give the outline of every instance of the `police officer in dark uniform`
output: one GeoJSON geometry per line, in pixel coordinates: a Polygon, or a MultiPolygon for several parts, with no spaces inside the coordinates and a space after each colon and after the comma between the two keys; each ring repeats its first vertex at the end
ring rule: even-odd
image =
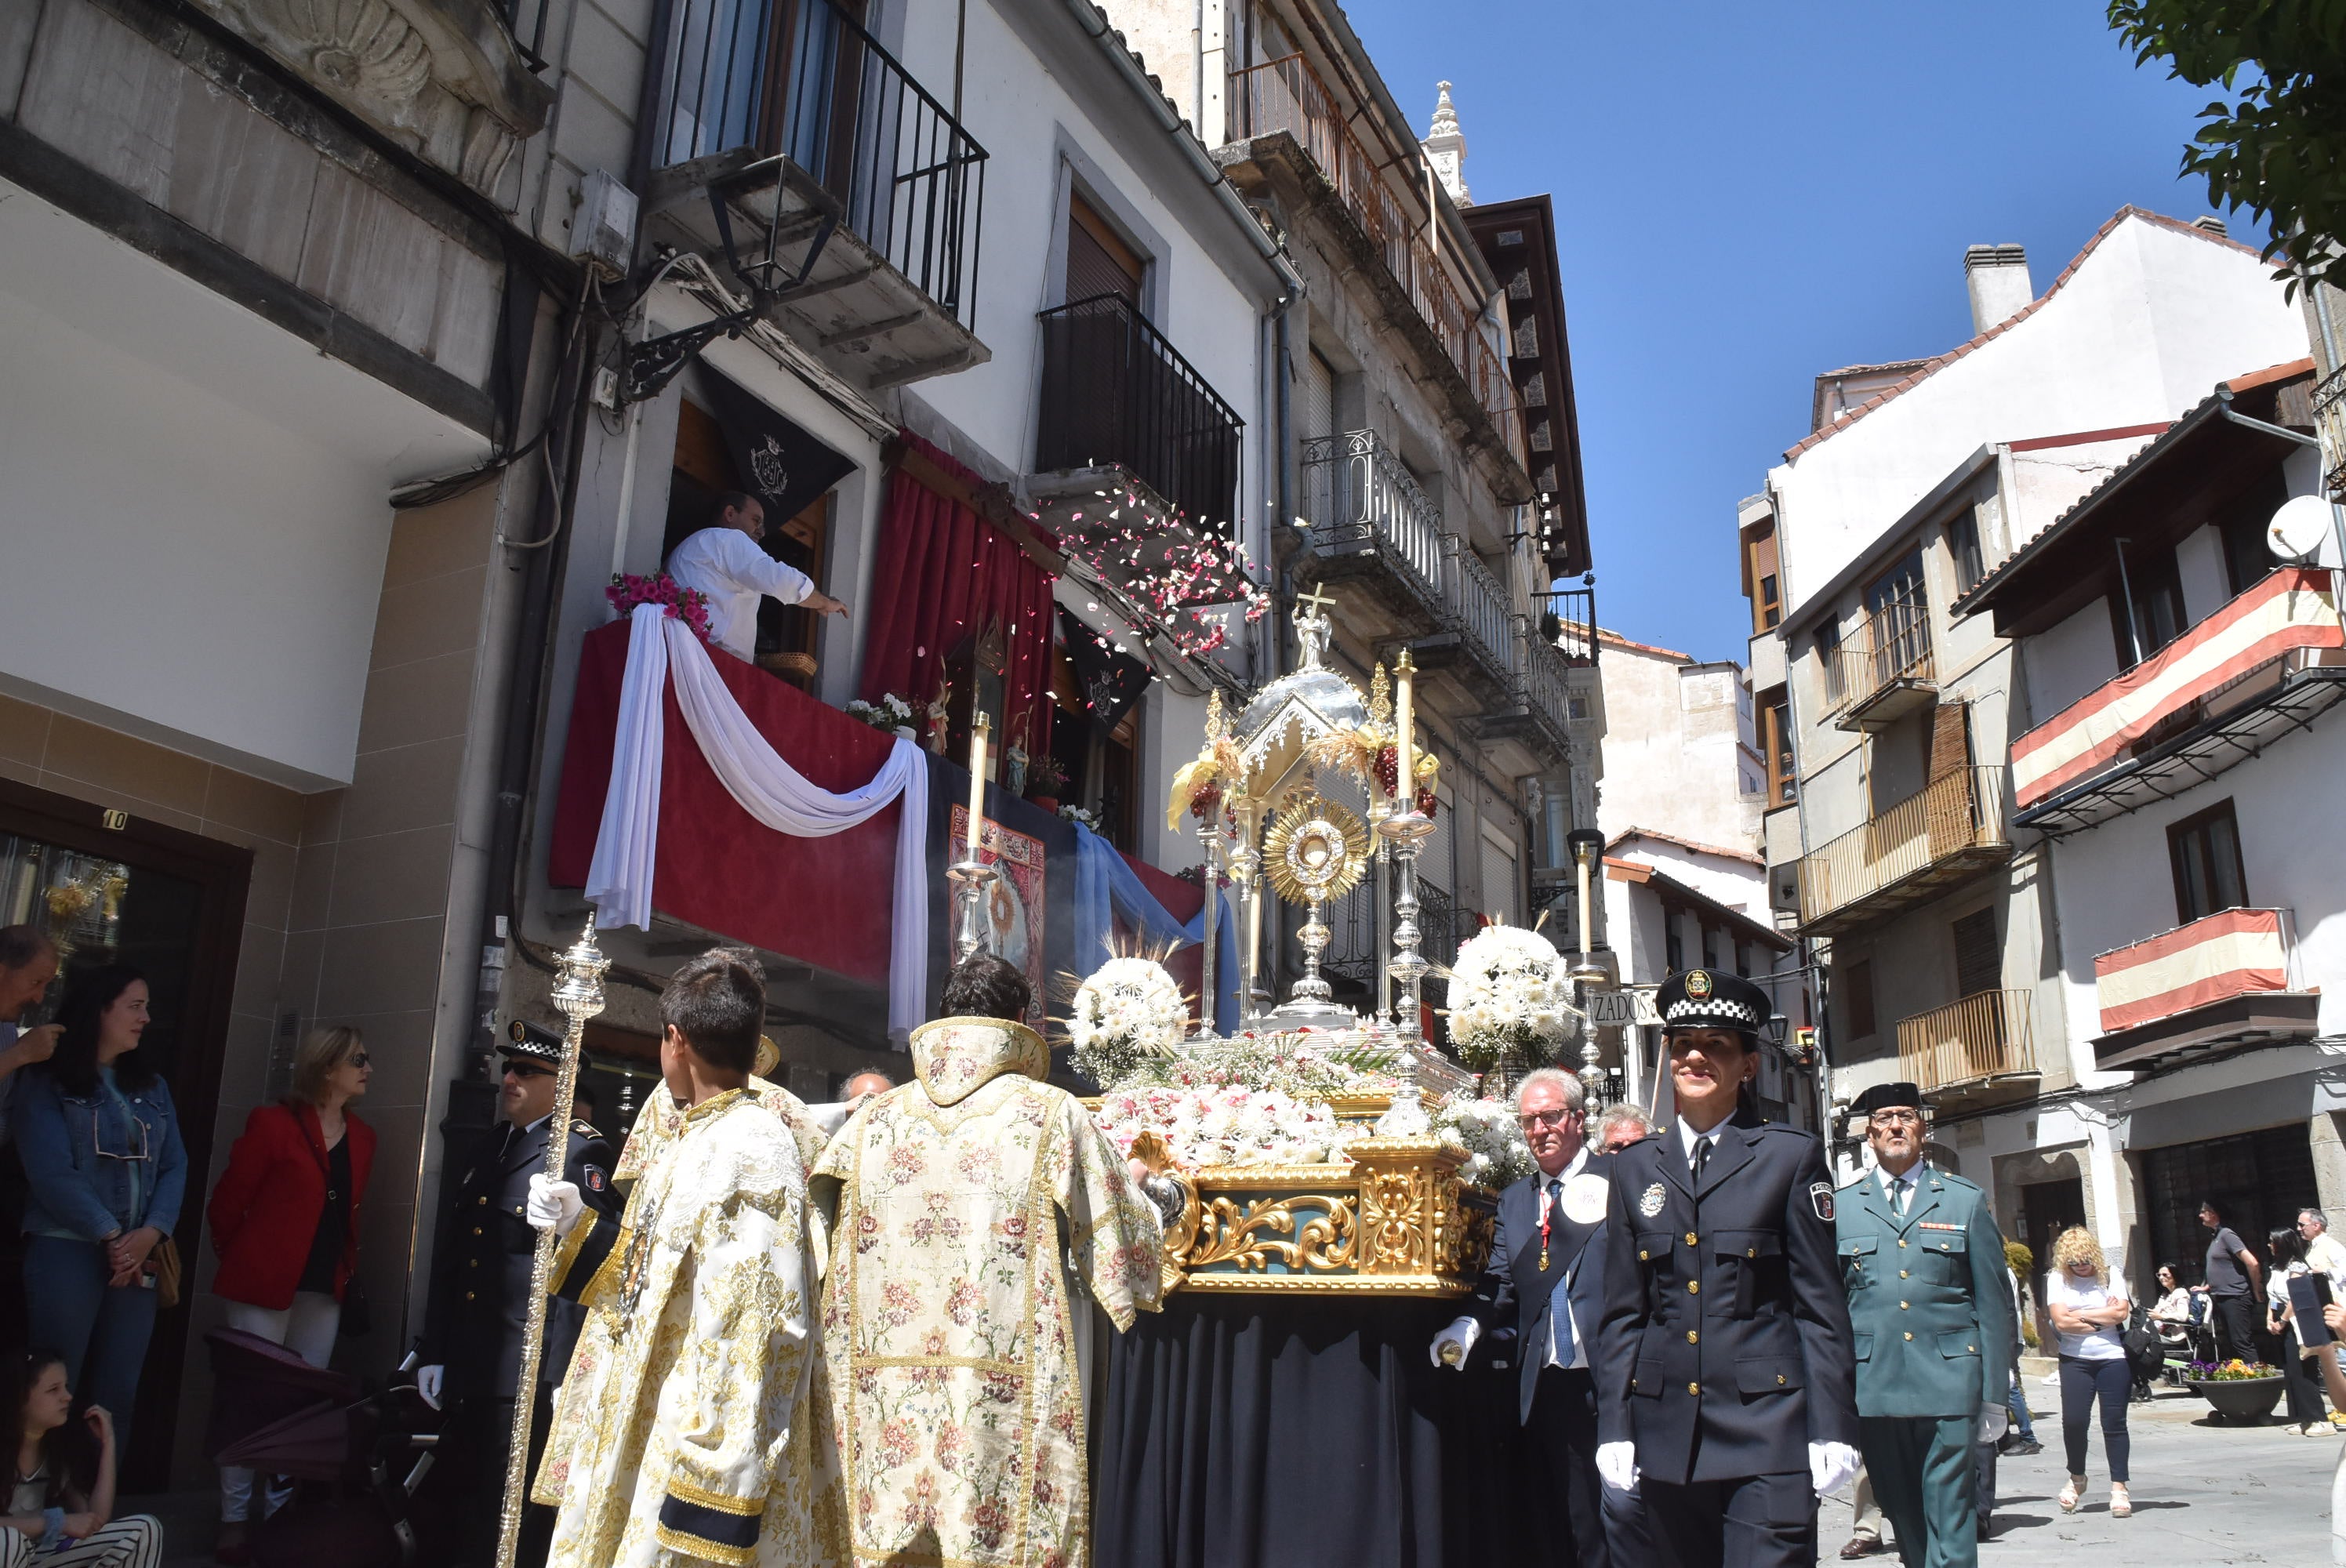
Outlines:
{"type": "MultiPolygon", "coordinates": [[[[537,1237],[525,1218],[529,1177],[545,1170],[562,1037],[517,1019],[499,1050],[504,1061],[499,1103],[502,1123],[482,1135],[450,1186],[426,1323],[419,1389],[449,1412],[450,1451],[442,1466],[457,1564],[470,1568],[494,1560],[537,1237]]],[[[532,1426],[532,1471],[550,1422],[552,1391],[564,1377],[583,1319],[576,1305],[557,1300],[548,1303],[536,1414],[532,1426]]],[[[590,1208],[616,1216],[620,1205],[609,1181],[614,1152],[600,1132],[582,1119],[568,1127],[566,1174],[590,1208]]],[[[533,1505],[525,1512],[520,1561],[542,1563],[550,1536],[553,1511],[533,1505]]]]}
{"type": "Polygon", "coordinates": [[[1758,1071],[1759,1032],[1770,1013],[1766,993],[1741,977],[1696,969],[1664,982],[1658,995],[1676,1106],[1676,1123],[1620,1151],[1614,1158],[1606,1305],[1598,1364],[1599,1469],[1610,1487],[1638,1490],[1664,1561],[1682,1568],[1811,1568],[1816,1560],[1816,1496],[1847,1483],[1858,1464],[1850,1315],[1834,1253],[1833,1190],[1817,1138],[1787,1127],[1762,1125],[1741,1105],[1741,1088],[1758,1071]]]}

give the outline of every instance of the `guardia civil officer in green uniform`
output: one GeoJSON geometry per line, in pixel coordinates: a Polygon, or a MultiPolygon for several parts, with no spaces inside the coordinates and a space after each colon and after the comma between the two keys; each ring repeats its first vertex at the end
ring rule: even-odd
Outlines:
{"type": "Polygon", "coordinates": [[[1599,1473],[1615,1491],[1638,1490],[1661,1562],[1670,1568],[1814,1568],[1818,1495],[1844,1486],[1858,1468],[1849,1319],[1834,1258],[1833,1192],[1819,1138],[1789,1126],[1764,1125],[1740,1105],[1741,1089],[1755,1074],[1770,1002],[1760,988],[1735,974],[1696,969],[1665,981],[1657,995],[1671,1075],[1676,1122],[1615,1155],[1596,1381],[1599,1473]]]}
{"type": "Polygon", "coordinates": [[[1838,1191],[1836,1237],[1853,1331],[1860,1443],[1876,1496],[1892,1525],[1904,1568],[1973,1568],[1977,1563],[1974,1442],[1994,1442],[2003,1433],[2014,1332],[2003,1238],[1979,1187],[1923,1163],[1923,1099],[1916,1084],[1898,1083],[1870,1087],[1851,1105],[1867,1118],[1867,1140],[1878,1166],[1838,1191]]]}

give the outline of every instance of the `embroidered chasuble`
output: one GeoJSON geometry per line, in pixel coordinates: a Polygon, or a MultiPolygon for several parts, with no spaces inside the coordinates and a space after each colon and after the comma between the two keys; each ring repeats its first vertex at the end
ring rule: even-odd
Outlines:
{"type": "Polygon", "coordinates": [[[1158,1217],[1131,1181],[1123,1161],[1075,1097],[1043,1082],[1050,1061],[1042,1039],[1019,1023],[960,1017],[923,1025],[910,1040],[917,1078],[863,1106],[834,1139],[811,1178],[811,1202],[834,1216],[822,1295],[823,1368],[844,1477],[852,1562],[859,1568],[1083,1568],[1088,1554],[1087,1463],[1068,1270],[1122,1330],[1159,1303],[1163,1239],[1158,1217]]]}
{"type": "Polygon", "coordinates": [[[551,1568],[663,1568],[680,1560],[778,1568],[834,1563],[820,1532],[836,1528],[836,1500],[818,1497],[810,1400],[813,1264],[805,1241],[804,1162],[784,1120],[747,1091],[729,1091],[679,1114],[656,1139],[618,1222],[588,1214],[557,1251],[554,1291],[589,1309],[538,1481],[537,1497],[558,1502],[551,1568]]]}
{"type": "MultiPolygon", "coordinates": [[[[590,1314],[581,1329],[566,1375],[556,1390],[551,1420],[538,1471],[532,1481],[532,1500],[556,1508],[563,1502],[568,1454],[586,1417],[603,1407],[601,1377],[609,1363],[616,1314],[590,1314]]],[[[685,1113],[662,1087],[658,1087],[638,1115],[609,1179],[623,1195],[631,1192],[655,1157],[684,1126],[685,1113]]],[[[779,1084],[753,1074],[743,1094],[780,1119],[811,1170],[829,1138],[798,1097],[779,1084]]]]}

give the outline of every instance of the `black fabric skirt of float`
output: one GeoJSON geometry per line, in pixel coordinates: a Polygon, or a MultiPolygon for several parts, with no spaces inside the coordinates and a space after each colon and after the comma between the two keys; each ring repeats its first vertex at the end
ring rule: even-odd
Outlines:
{"type": "Polygon", "coordinates": [[[1535,1516],[1563,1509],[1561,1495],[1529,1474],[1531,1448],[1516,1421],[1514,1372],[1435,1368],[1428,1352],[1434,1335],[1460,1313],[1460,1302],[1340,1294],[1209,1294],[1182,1290],[1122,1336],[1110,1333],[1092,1434],[1094,1563],[1108,1568],[1429,1568],[1535,1561],[1535,1516]]]}

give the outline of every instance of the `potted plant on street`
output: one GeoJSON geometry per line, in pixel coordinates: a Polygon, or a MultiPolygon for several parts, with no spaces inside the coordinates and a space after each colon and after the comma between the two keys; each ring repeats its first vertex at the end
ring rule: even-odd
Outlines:
{"type": "Polygon", "coordinates": [[[2216,1421],[2255,1425],[2270,1414],[2285,1391],[2282,1375],[2273,1367],[2236,1358],[2223,1362],[2193,1361],[2186,1369],[2185,1380],[2194,1392],[2208,1400],[2216,1421]]]}
{"type": "Polygon", "coordinates": [[[1059,808],[1059,792],[1067,782],[1064,766],[1056,756],[1048,752],[1042,752],[1033,757],[1028,766],[1025,785],[1025,799],[1046,811],[1056,813],[1059,808]]]}

